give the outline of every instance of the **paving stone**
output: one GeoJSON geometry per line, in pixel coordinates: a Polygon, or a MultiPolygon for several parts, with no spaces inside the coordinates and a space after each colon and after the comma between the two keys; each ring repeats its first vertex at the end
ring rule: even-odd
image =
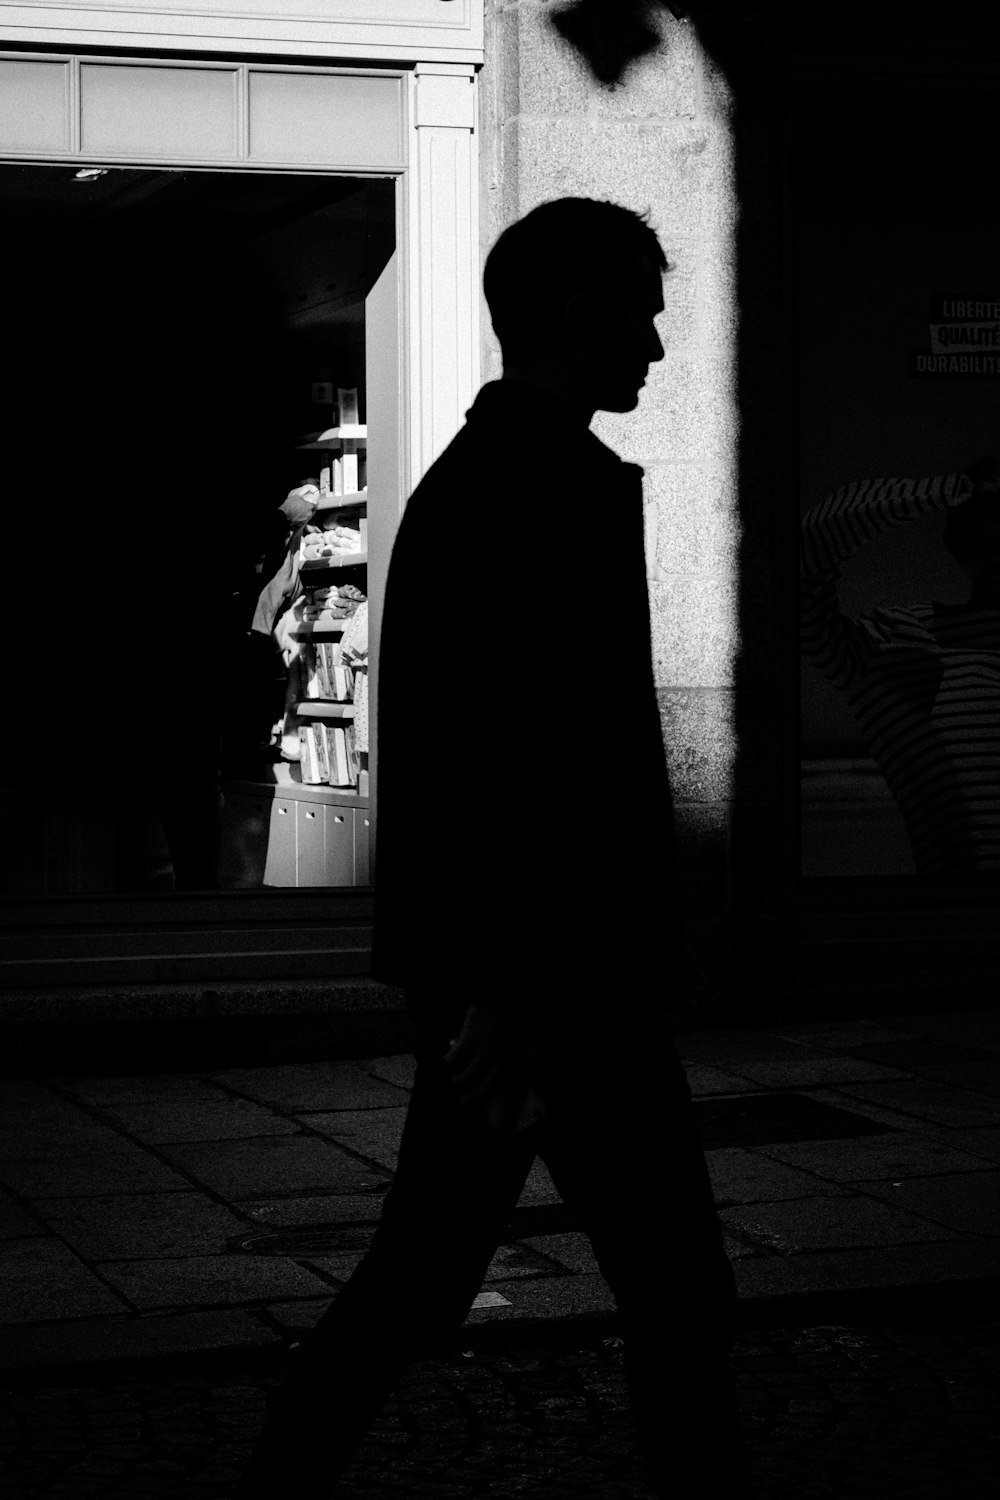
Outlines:
{"type": "Polygon", "coordinates": [[[896,1132],[890,1134],[839,1141],[794,1142],[766,1146],[762,1151],[766,1156],[840,1183],[856,1182],[864,1179],[898,1177],[921,1177],[938,1173],[982,1170],[982,1159],[968,1152],[952,1149],[939,1139],[896,1132]]]}
{"type": "Polygon", "coordinates": [[[347,1111],[302,1114],[297,1116],[300,1123],[346,1146],[392,1171],[396,1168],[400,1140],[407,1111],[406,1107],[398,1108],[382,1108],[365,1111],[347,1111]]]}
{"type": "Polygon", "coordinates": [[[1000,1162],[1000,1126],[978,1127],[957,1129],[950,1133],[950,1137],[961,1150],[990,1161],[1000,1162]]]}
{"type": "Polygon", "coordinates": [[[590,1241],[586,1234],[577,1231],[558,1234],[532,1236],[524,1239],[523,1243],[547,1256],[574,1273],[600,1274],[590,1241]]]}
{"type": "Polygon", "coordinates": [[[879,1288],[936,1286],[996,1275],[996,1249],[990,1240],[970,1241],[955,1238],[927,1244],[898,1244],[750,1259],[739,1262],[733,1268],[740,1296],[747,1299],[768,1298],[831,1291],[868,1291],[879,1288]]]}
{"type": "Polygon", "coordinates": [[[293,1337],[298,1333],[312,1328],[330,1305],[333,1294],[332,1289],[327,1288],[327,1294],[319,1298],[306,1298],[299,1301],[280,1301],[268,1304],[263,1311],[277,1322],[287,1337],[293,1337]]]}
{"type": "Polygon", "coordinates": [[[615,1305],[611,1291],[600,1275],[581,1274],[571,1277],[494,1283],[491,1289],[499,1292],[511,1302],[509,1307],[473,1308],[466,1318],[466,1326],[489,1321],[511,1321],[519,1318],[563,1320],[570,1317],[603,1314],[614,1311],[615,1305]]]}
{"type": "Polygon", "coordinates": [[[748,1087],[746,1080],[740,1078],[737,1074],[699,1063],[685,1064],[685,1071],[692,1096],[699,1097],[717,1094],[730,1095],[748,1087]]]}
{"type": "Polygon", "coordinates": [[[1000,1053],[1000,1021],[995,1011],[983,1010],[955,1014],[946,1012],[925,1014],[911,1013],[890,1017],[873,1017],[874,1022],[884,1024],[892,1029],[928,1037],[938,1037],[961,1044],[985,1048],[1000,1053]]]}
{"type": "Polygon", "coordinates": [[[762,1203],[720,1210],[721,1222],[753,1238],[761,1238],[782,1254],[793,1254],[806,1250],[833,1249],[844,1247],[893,1245],[953,1238],[952,1232],[939,1225],[897,1211],[884,1204],[864,1197],[841,1196],[808,1198],[775,1203],[762,1203]]]}
{"type": "Polygon", "coordinates": [[[113,1195],[94,1199],[38,1199],[32,1205],[50,1227],[80,1255],[90,1260],[146,1258],[200,1254],[223,1250],[227,1239],[246,1228],[244,1221],[203,1194],[192,1191],[183,1193],[113,1195]]]}
{"type": "Polygon", "coordinates": [[[249,1232],[262,1232],[266,1229],[312,1225],[376,1223],[380,1219],[382,1206],[389,1184],[385,1178],[385,1187],[370,1193],[351,1193],[301,1196],[286,1198],[257,1199],[234,1202],[233,1207],[253,1220],[260,1228],[249,1232]]]}
{"type": "Polygon", "coordinates": [[[822,1021],[809,1023],[791,1024],[764,1028],[768,1035],[822,1049],[835,1051],[840,1048],[879,1042],[893,1042],[905,1037],[906,1033],[895,1030],[887,1023],[882,1025],[866,1020],[846,1020],[841,1022],[822,1021]]]}
{"type": "Polygon", "coordinates": [[[237,1139],[249,1136],[295,1134],[299,1128],[296,1123],[253,1101],[230,1097],[216,1090],[216,1097],[197,1096],[170,1098],[152,1102],[131,1102],[104,1106],[106,1113],[129,1134],[151,1143],[237,1139]]]}
{"type": "Polygon", "coordinates": [[[401,1088],[412,1090],[416,1069],[416,1059],[411,1055],[406,1054],[380,1057],[359,1062],[358,1066],[371,1075],[389,1082],[401,1088]]]}
{"type": "Polygon", "coordinates": [[[73,1318],[128,1311],[129,1305],[92,1272],[68,1247],[57,1241],[36,1238],[12,1240],[0,1244],[0,1324],[24,1324],[54,1318],[73,1318]]]}
{"type": "Polygon", "coordinates": [[[123,1183],[138,1191],[185,1191],[191,1188],[191,1182],[154,1156],[127,1142],[123,1142],[112,1150],[96,1148],[77,1155],[54,1155],[45,1147],[28,1147],[17,1161],[0,1163],[0,1172],[9,1187],[25,1198],[72,1196],[84,1198],[119,1192],[123,1183]]]}
{"type": "Polygon", "coordinates": [[[0,1240],[32,1236],[37,1237],[42,1231],[38,1221],[33,1217],[7,1193],[0,1192],[0,1240]]]}
{"type": "MultiPolygon", "coordinates": [[[[524,1279],[565,1274],[562,1267],[534,1245],[525,1240],[509,1243],[503,1243],[498,1246],[483,1280],[489,1282],[511,1279],[524,1279]]],[[[597,1269],[595,1264],[591,1269],[597,1269]]]]}
{"type": "Polygon", "coordinates": [[[928,1120],[951,1126],[997,1125],[1000,1121],[1000,1106],[995,1099],[963,1089],[921,1080],[904,1080],[871,1084],[850,1082],[843,1085],[839,1091],[852,1098],[902,1112],[918,1120],[928,1120]]]}
{"type": "Polygon", "coordinates": [[[844,1056],[826,1055],[801,1047],[797,1055],[781,1054],[777,1056],[764,1053],[741,1060],[737,1057],[726,1061],[726,1067],[736,1074],[762,1087],[775,1088],[793,1088],[906,1078],[905,1074],[893,1069],[844,1056]]]}
{"type": "MultiPolygon", "coordinates": [[[[923,1216],[954,1230],[1000,1237],[1000,1171],[994,1172],[966,1172],[961,1174],[926,1177],[910,1177],[895,1184],[886,1181],[862,1182],[858,1186],[902,1211],[923,1216]]],[[[998,1249],[998,1270],[1000,1270],[1000,1249],[998,1249]]]]}
{"type": "Polygon", "coordinates": [[[236,1305],[294,1295],[317,1295],[325,1285],[317,1277],[284,1258],[235,1255],[191,1257],[180,1260],[111,1261],[100,1264],[101,1274],[137,1307],[143,1310],[174,1307],[193,1308],[216,1304],[236,1305]]]}
{"type": "Polygon", "coordinates": [[[544,1163],[539,1157],[533,1163],[519,1200],[520,1206],[530,1206],[542,1204],[561,1203],[561,1198],[544,1163]]]}
{"type": "MultiPolygon", "coordinates": [[[[764,1202],[843,1193],[843,1189],[806,1171],[800,1171],[770,1159],[772,1152],[776,1155],[786,1148],[776,1147],[761,1151],[750,1151],[733,1148],[706,1151],[706,1160],[717,1204],[764,1202]]],[[[834,1143],[854,1146],[856,1141],[834,1143]]]]}
{"type": "Polygon", "coordinates": [[[209,1075],[198,1073],[168,1073],[164,1074],[133,1074],[125,1076],[48,1076],[43,1082],[62,1093],[70,1094],[84,1102],[96,1105],[136,1102],[143,1103],[173,1099],[194,1101],[217,1091],[209,1075]]]}
{"type": "Polygon", "coordinates": [[[212,1075],[225,1088],[291,1112],[338,1109],[344,1110],[390,1107],[407,1103],[399,1087],[386,1079],[374,1076],[355,1062],[318,1063],[229,1070],[212,1075]]]}
{"type": "Polygon", "coordinates": [[[312,1190],[327,1191],[337,1188],[355,1192],[376,1186],[384,1178],[331,1143],[312,1136],[299,1135],[287,1137],[256,1137],[238,1141],[165,1145],[160,1148],[165,1156],[198,1181],[228,1200],[252,1198],[267,1193],[286,1195],[312,1190]]]}
{"type": "Polygon", "coordinates": [[[971,1089],[996,1097],[1000,1096],[1000,1057],[988,1062],[972,1062],[958,1063],[943,1061],[939,1063],[930,1062],[913,1066],[912,1071],[923,1077],[948,1085],[971,1089]]]}

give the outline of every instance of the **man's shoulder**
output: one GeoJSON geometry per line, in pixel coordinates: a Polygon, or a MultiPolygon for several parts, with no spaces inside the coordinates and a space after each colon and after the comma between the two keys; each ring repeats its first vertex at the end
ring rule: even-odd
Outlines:
{"type": "Polygon", "coordinates": [[[582,480],[610,482],[634,470],[641,477],[642,470],[625,462],[586,426],[547,420],[544,405],[528,410],[502,388],[503,382],[496,381],[483,387],[457,433],[432,463],[413,492],[413,498],[441,495],[456,489],[466,496],[471,485],[478,493],[493,491],[529,494],[533,485],[546,481],[569,484],[582,480]]]}

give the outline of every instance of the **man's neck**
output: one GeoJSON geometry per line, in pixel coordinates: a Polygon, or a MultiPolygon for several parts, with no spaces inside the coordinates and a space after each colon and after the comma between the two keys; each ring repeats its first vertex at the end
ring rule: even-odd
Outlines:
{"type": "Polygon", "coordinates": [[[515,364],[504,366],[501,380],[526,385],[541,391],[551,399],[558,401],[572,419],[582,422],[587,428],[591,424],[596,408],[581,400],[567,380],[554,372],[532,369],[526,369],[515,364]]]}

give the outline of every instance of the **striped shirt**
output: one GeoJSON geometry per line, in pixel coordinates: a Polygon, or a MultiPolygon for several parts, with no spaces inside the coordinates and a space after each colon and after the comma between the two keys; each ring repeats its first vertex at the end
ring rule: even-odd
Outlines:
{"type": "Polygon", "coordinates": [[[1000,608],[932,603],[879,607],[851,620],[838,607],[838,580],[845,561],[874,537],[911,520],[944,511],[966,499],[971,487],[963,475],[919,479],[864,480],[844,486],[807,513],[802,522],[801,620],[803,653],[844,695],[901,811],[909,835],[916,871],[923,878],[950,880],[1000,877],[1000,608]]]}

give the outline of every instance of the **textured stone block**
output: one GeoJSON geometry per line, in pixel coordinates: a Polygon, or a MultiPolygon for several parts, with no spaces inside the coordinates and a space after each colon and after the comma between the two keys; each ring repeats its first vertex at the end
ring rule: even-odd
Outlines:
{"type": "Polygon", "coordinates": [[[909,1116],[946,1126],[967,1126],[995,1125],[997,1121],[997,1104],[995,1099],[971,1091],[920,1080],[907,1080],[876,1084],[852,1083],[845,1086],[845,1092],[859,1101],[894,1110],[904,1111],[909,1116]]]}
{"type": "Polygon", "coordinates": [[[50,1142],[30,1140],[16,1158],[4,1162],[2,1170],[5,1184],[23,1197],[88,1197],[120,1192],[124,1185],[135,1191],[168,1191],[189,1189],[191,1184],[152,1155],[108,1131],[101,1141],[72,1140],[65,1144],[75,1147],[76,1155],[64,1149],[57,1154],[50,1142]]]}
{"type": "Polygon", "coordinates": [[[669,245],[663,244],[669,268],[662,281],[664,312],[657,321],[657,330],[665,349],[683,348],[697,342],[698,318],[698,296],[700,242],[671,236],[669,245]]]}
{"type": "Polygon", "coordinates": [[[655,513],[656,563],[665,573],[720,574],[730,577],[737,566],[739,544],[739,523],[735,500],[736,488],[735,465],[722,461],[701,464],[691,461],[684,463],[647,465],[644,480],[644,496],[655,513]]]}
{"type": "Polygon", "coordinates": [[[810,1174],[771,1160],[761,1153],[735,1148],[706,1151],[706,1159],[716,1201],[720,1204],[773,1202],[820,1196],[837,1196],[845,1191],[840,1186],[822,1181],[810,1174]]]}
{"type": "Polygon", "coordinates": [[[412,1090],[416,1069],[416,1060],[414,1056],[406,1054],[369,1059],[358,1065],[365,1071],[374,1077],[382,1079],[404,1089],[412,1090]]]}
{"type": "Polygon", "coordinates": [[[728,688],[732,683],[733,664],[738,644],[736,585],[711,577],[678,576],[650,584],[651,637],[654,672],[658,684],[664,688],[697,686],[728,688]]]}
{"type": "Polygon", "coordinates": [[[247,1228],[242,1219],[201,1193],[173,1192],[161,1194],[110,1195],[96,1199],[38,1199],[33,1206],[42,1219],[81,1256],[91,1261],[113,1259],[201,1255],[223,1252],[228,1238],[247,1228]]]}
{"type": "Polygon", "coordinates": [[[358,1162],[332,1144],[316,1137],[294,1136],[290,1137],[260,1137],[239,1141],[181,1144],[172,1144],[162,1149],[188,1176],[226,1198],[246,1199],[266,1194],[283,1195],[297,1192],[343,1190],[357,1192],[376,1185],[384,1176],[358,1162]]]}
{"type": "Polygon", "coordinates": [[[605,1314],[615,1310],[613,1295],[602,1277],[596,1273],[571,1276],[494,1283],[493,1289],[501,1292],[511,1304],[505,1307],[472,1309],[467,1317],[465,1326],[486,1321],[513,1321],[521,1318],[559,1321],[567,1318],[605,1314]]]}
{"type": "Polygon", "coordinates": [[[0,1324],[19,1324],[62,1318],[78,1318],[128,1311],[127,1303],[115,1294],[66,1246],[54,1240],[32,1238],[12,1241],[0,1245],[0,1324]]]}
{"type": "Polygon", "coordinates": [[[233,1255],[167,1260],[108,1262],[101,1265],[101,1274],[136,1306],[143,1310],[173,1307],[183,1308],[226,1304],[235,1306],[268,1298],[284,1298],[298,1294],[315,1297],[324,1291],[325,1285],[319,1277],[283,1258],[245,1255],[233,1255]]]}
{"type": "Polygon", "coordinates": [[[690,803],[678,799],[675,809],[675,818],[682,845],[682,859],[688,858],[683,852],[684,845],[695,839],[711,839],[715,848],[721,850],[723,859],[731,816],[731,803],[727,801],[707,803],[690,803]]]}
{"type": "Polygon", "coordinates": [[[674,19],[662,7],[657,16],[662,42],[656,50],[637,60],[625,75],[619,87],[595,89],[597,115],[603,119],[670,118],[693,118],[700,113],[702,54],[694,29],[690,24],[674,19]]]}
{"type": "Polygon", "coordinates": [[[499,41],[502,97],[506,119],[518,114],[549,116],[585,114],[590,107],[592,94],[595,90],[588,69],[576,51],[568,46],[550,24],[549,8],[522,7],[503,14],[499,41]]]}
{"type": "Polygon", "coordinates": [[[579,1231],[527,1237],[522,1242],[576,1274],[592,1274],[600,1271],[589,1238],[579,1231]]]}
{"type": "Polygon", "coordinates": [[[198,1074],[131,1074],[127,1076],[108,1076],[56,1077],[46,1081],[86,1103],[102,1106],[133,1102],[146,1102],[177,1101],[194,1102],[206,1097],[206,1092],[218,1093],[207,1079],[198,1074]]]}
{"type": "Polygon", "coordinates": [[[544,1163],[539,1157],[533,1163],[519,1200],[519,1205],[528,1206],[561,1202],[561,1198],[544,1163]]]}
{"type": "Polygon", "coordinates": [[[214,1076],[229,1089],[288,1111],[377,1108],[405,1103],[405,1097],[393,1081],[373,1076],[354,1062],[334,1063],[319,1062],[310,1064],[228,1070],[214,1076]]]}
{"type": "Polygon", "coordinates": [[[298,1131],[297,1125],[261,1105],[245,1099],[233,1099],[215,1089],[215,1097],[182,1097],[146,1103],[134,1102],[104,1107],[109,1117],[135,1138],[152,1143],[233,1139],[262,1135],[294,1134],[298,1131]]]}
{"type": "Polygon", "coordinates": [[[28,1213],[7,1194],[0,1192],[0,1240],[36,1236],[39,1232],[39,1224],[28,1213]]]}
{"type": "Polygon", "coordinates": [[[651,366],[637,409],[627,413],[598,412],[592,427],[598,437],[622,457],[642,465],[715,462],[728,467],[734,460],[740,422],[730,357],[696,350],[668,351],[663,360],[651,366]]]}
{"type": "Polygon", "coordinates": [[[766,1257],[741,1262],[733,1268],[741,1300],[817,1292],[953,1284],[971,1278],[995,1274],[995,1249],[991,1243],[950,1240],[923,1244],[896,1244],[791,1256],[766,1257]]]}
{"type": "Polygon", "coordinates": [[[388,1185],[388,1173],[383,1187],[370,1193],[338,1193],[319,1195],[312,1194],[289,1198],[244,1200],[233,1205],[236,1209],[256,1222],[258,1227],[247,1231],[251,1235],[264,1234],[272,1230],[320,1225],[353,1225],[378,1222],[383,1201],[388,1185]]]}
{"type": "Polygon", "coordinates": [[[735,350],[740,316],[737,275],[735,238],[730,234],[707,237],[699,242],[697,254],[697,342],[702,347],[722,353],[735,350]]]}
{"type": "Polygon", "coordinates": [[[981,1235],[1000,1237],[1000,1172],[979,1171],[927,1177],[910,1177],[895,1184],[885,1181],[859,1182],[860,1189],[877,1197],[896,1209],[915,1214],[951,1229],[981,1235]]]}
{"type": "Polygon", "coordinates": [[[735,226],[736,213],[731,142],[727,131],[713,124],[675,120],[620,122],[581,116],[554,120],[523,116],[505,127],[504,134],[517,130],[520,214],[541,202],[569,195],[611,200],[641,212],[651,208],[654,226],[667,246],[671,234],[700,235],[735,226]]]}
{"type": "Polygon", "coordinates": [[[330,1113],[305,1114],[299,1117],[303,1124],[383,1166],[390,1172],[395,1169],[403,1126],[407,1110],[403,1107],[361,1111],[341,1111],[330,1113]]]}
{"type": "Polygon", "coordinates": [[[727,688],[663,688],[657,694],[672,785],[677,800],[705,802],[724,801],[729,796],[735,746],[732,722],[733,693],[727,688]]]}
{"type": "Polygon", "coordinates": [[[719,1215],[722,1222],[753,1240],[767,1244],[782,1254],[857,1247],[892,1246],[954,1238],[953,1232],[941,1226],[894,1210],[882,1203],[864,1197],[818,1196],[778,1203],[755,1203],[750,1207],[724,1208],[719,1215]]]}

